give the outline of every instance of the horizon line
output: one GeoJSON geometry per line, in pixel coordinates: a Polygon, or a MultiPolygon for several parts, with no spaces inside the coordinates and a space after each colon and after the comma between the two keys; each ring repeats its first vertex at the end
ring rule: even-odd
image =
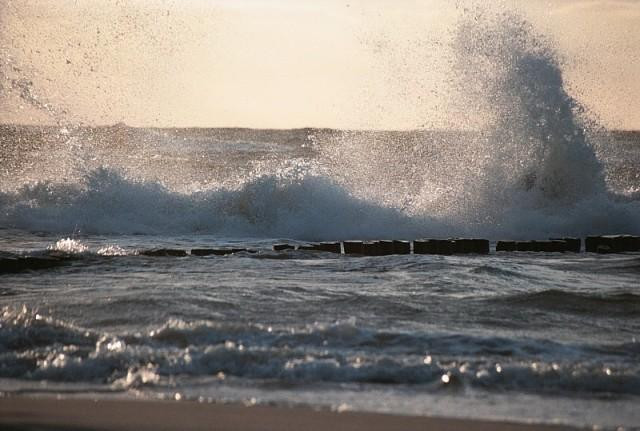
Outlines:
{"type": "MultiPolygon", "coordinates": [[[[476,129],[462,128],[450,129],[441,127],[425,128],[347,128],[320,126],[273,127],[230,126],[150,126],[130,125],[120,121],[112,124],[89,124],[77,123],[47,124],[0,122],[0,127],[46,128],[64,127],[83,128],[109,128],[124,127],[132,129],[183,130],[193,129],[202,130],[220,130],[224,129],[233,130],[254,130],[277,131],[287,131],[311,129],[312,130],[327,130],[351,132],[412,132],[441,131],[476,132],[482,129],[476,129]]],[[[613,128],[601,127],[605,130],[611,132],[640,132],[640,128],[635,129],[623,128],[613,128]]]]}

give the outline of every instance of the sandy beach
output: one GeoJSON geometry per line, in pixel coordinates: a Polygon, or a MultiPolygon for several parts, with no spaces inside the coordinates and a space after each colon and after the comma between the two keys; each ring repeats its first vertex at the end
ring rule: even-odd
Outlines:
{"type": "Polygon", "coordinates": [[[418,417],[371,413],[318,411],[307,408],[296,408],[210,404],[187,401],[180,402],[164,401],[64,399],[15,397],[0,398],[0,428],[7,430],[116,430],[124,431],[165,430],[195,431],[200,430],[268,431],[293,430],[313,431],[330,429],[334,431],[421,430],[444,431],[462,430],[485,431],[524,431],[543,430],[556,431],[577,429],[568,426],[498,422],[461,419],[418,417]]]}

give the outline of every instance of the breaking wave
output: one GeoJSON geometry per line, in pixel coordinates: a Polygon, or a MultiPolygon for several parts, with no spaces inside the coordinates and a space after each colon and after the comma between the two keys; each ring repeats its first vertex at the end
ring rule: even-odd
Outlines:
{"type": "MultiPolygon", "coordinates": [[[[204,132],[187,132],[179,146],[169,137],[150,153],[162,159],[162,149],[175,152],[155,169],[180,179],[180,167],[172,166],[182,160],[207,188],[194,192],[179,192],[145,176],[143,166],[155,167],[149,158],[131,166],[112,164],[108,156],[101,162],[114,168],[95,168],[74,184],[55,179],[0,192],[0,226],[65,234],[163,234],[208,233],[240,237],[284,237],[309,240],[353,238],[463,236],[538,238],[556,236],[619,233],[640,234],[640,201],[636,195],[618,193],[607,180],[609,159],[617,150],[598,141],[595,136],[604,132],[571,94],[564,81],[560,58],[551,41],[535,32],[531,25],[513,13],[494,14],[478,8],[462,16],[452,47],[455,59],[451,73],[465,112],[457,122],[465,131],[475,127],[477,133],[447,132],[440,134],[378,134],[338,132],[312,138],[290,153],[273,151],[274,144],[259,146],[291,163],[309,163],[322,169],[299,169],[294,176],[281,175],[272,165],[257,173],[233,168],[233,160],[252,155],[220,152],[220,130],[208,148],[204,132]],[[212,183],[219,173],[198,169],[199,152],[213,151],[217,166],[240,173],[233,184],[212,183]],[[311,145],[312,152],[301,152],[311,145]]],[[[121,142],[110,151],[116,153],[136,149],[139,140],[153,147],[140,129],[134,133],[124,126],[113,129],[121,142]]],[[[80,150],[84,137],[71,136],[65,154],[80,150]]],[[[239,132],[230,130],[224,146],[242,145],[239,132]]],[[[280,131],[280,140],[295,142],[298,136],[280,131]]],[[[49,167],[65,167],[64,161],[50,160],[49,167]]],[[[71,159],[71,163],[84,163],[89,157],[71,159]]],[[[100,154],[109,153],[108,143],[103,143],[100,154]]]]}
{"type": "Polygon", "coordinates": [[[373,237],[383,233],[390,236],[405,237],[419,233],[425,225],[424,221],[412,218],[395,209],[382,207],[355,197],[325,177],[307,176],[301,179],[285,179],[274,176],[264,176],[251,181],[236,189],[220,189],[190,194],[173,192],[159,184],[129,180],[114,171],[100,169],[89,174],[84,184],[74,185],[39,184],[25,187],[18,191],[0,194],[1,222],[4,226],[34,231],[57,232],[79,232],[89,234],[105,234],[214,233],[228,236],[251,237],[282,237],[308,239],[351,237],[373,237]]]}
{"type": "Polygon", "coordinates": [[[302,178],[290,179],[267,175],[248,182],[235,189],[223,188],[189,194],[174,192],[157,183],[130,180],[115,171],[99,169],[88,174],[84,183],[75,185],[47,183],[25,186],[16,192],[0,192],[0,224],[7,227],[39,232],[97,234],[167,234],[208,233],[231,237],[277,237],[310,240],[383,237],[412,238],[428,236],[475,235],[498,237],[505,235],[516,237],[542,237],[554,235],[584,235],[594,233],[640,233],[640,202],[615,202],[596,196],[562,208],[562,212],[524,209],[519,207],[503,208],[510,218],[496,225],[491,219],[484,224],[468,224],[464,216],[452,214],[448,217],[410,214],[401,209],[385,206],[356,196],[347,189],[326,177],[310,175],[302,178]]]}
{"type": "Polygon", "coordinates": [[[304,383],[323,382],[347,382],[422,385],[428,390],[469,386],[495,390],[577,394],[640,395],[640,371],[637,364],[625,363],[623,357],[638,354],[638,343],[611,346],[565,345],[553,341],[529,339],[513,340],[504,338],[449,334],[415,334],[374,331],[359,327],[351,320],[328,325],[317,324],[296,328],[275,328],[254,324],[229,324],[202,321],[190,323],[172,319],[162,326],[144,333],[103,334],[83,329],[24,308],[14,309],[5,307],[0,315],[0,377],[105,384],[116,390],[152,385],[161,386],[174,384],[175,379],[217,376],[304,383]],[[552,360],[561,349],[564,359],[561,364],[552,360]],[[598,362],[590,359],[595,352],[600,354],[598,362]]]}

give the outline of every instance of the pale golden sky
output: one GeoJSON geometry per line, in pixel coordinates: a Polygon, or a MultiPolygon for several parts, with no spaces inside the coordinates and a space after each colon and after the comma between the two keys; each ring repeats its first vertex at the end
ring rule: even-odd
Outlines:
{"type": "MultiPolygon", "coordinates": [[[[452,75],[450,41],[463,7],[446,0],[405,1],[263,0],[0,0],[0,86],[0,122],[46,122],[61,121],[109,124],[121,121],[134,125],[167,126],[199,126],[389,128],[445,127],[455,123],[456,112],[448,84],[452,75]]],[[[493,9],[518,9],[538,30],[555,42],[562,56],[569,90],[608,127],[640,129],[640,1],[604,0],[522,1],[497,2],[493,9]]]]}

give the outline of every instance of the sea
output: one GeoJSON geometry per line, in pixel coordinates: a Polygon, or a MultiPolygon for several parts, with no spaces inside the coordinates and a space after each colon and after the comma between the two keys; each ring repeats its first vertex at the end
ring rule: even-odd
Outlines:
{"type": "Polygon", "coordinates": [[[494,95],[483,127],[387,131],[381,130],[201,128],[144,128],[125,125],[95,126],[62,121],[46,126],[6,124],[0,127],[0,395],[154,399],[254,405],[308,406],[323,409],[567,424],[601,429],[640,428],[640,254],[495,252],[496,241],[612,234],[640,234],[640,133],[606,129],[581,107],[562,82],[562,66],[553,51],[531,42],[527,32],[505,32],[482,57],[483,62],[498,50],[483,89],[494,95]],[[319,241],[438,238],[481,237],[491,240],[490,255],[426,255],[358,256],[301,250],[272,251],[274,243],[301,245],[319,241]],[[194,248],[240,248],[252,250],[221,256],[189,255],[194,248]],[[151,256],[145,251],[164,248],[188,251],[186,256],[151,256]]]}

